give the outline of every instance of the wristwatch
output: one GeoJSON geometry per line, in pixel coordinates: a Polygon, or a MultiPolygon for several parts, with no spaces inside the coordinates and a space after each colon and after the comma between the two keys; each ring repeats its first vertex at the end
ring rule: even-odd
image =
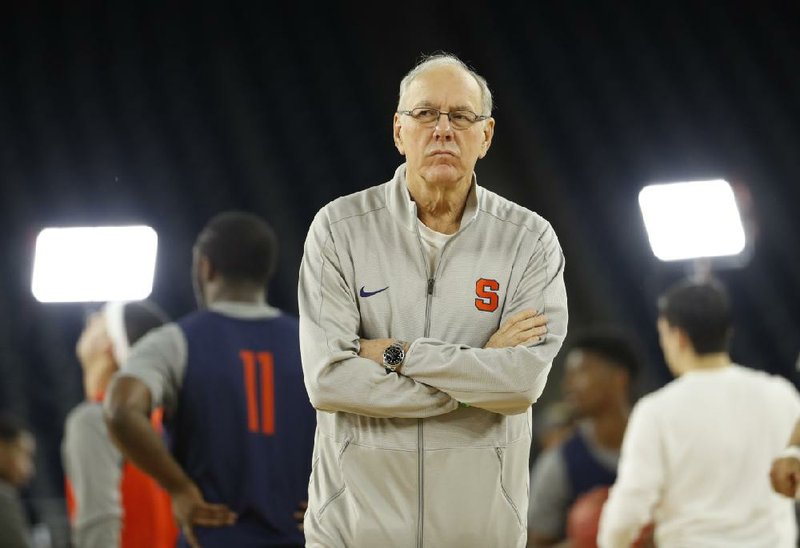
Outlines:
{"type": "Polygon", "coordinates": [[[405,357],[404,343],[401,341],[396,341],[389,345],[383,352],[383,365],[385,368],[387,373],[395,373],[400,365],[402,364],[405,357]]]}

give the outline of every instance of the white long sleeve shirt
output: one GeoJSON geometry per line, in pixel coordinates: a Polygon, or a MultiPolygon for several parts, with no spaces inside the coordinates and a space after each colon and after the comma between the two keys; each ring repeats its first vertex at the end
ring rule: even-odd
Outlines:
{"type": "Polygon", "coordinates": [[[772,460],[785,445],[800,414],[800,395],[786,379],[732,364],[722,369],[690,372],[640,400],[631,414],[623,443],[617,482],[612,488],[601,518],[598,542],[602,548],[629,547],[643,526],[655,521],[655,539],[659,548],[681,547],[770,548],[795,546],[797,532],[792,501],[775,494],[770,487],[769,472],[772,460]]]}

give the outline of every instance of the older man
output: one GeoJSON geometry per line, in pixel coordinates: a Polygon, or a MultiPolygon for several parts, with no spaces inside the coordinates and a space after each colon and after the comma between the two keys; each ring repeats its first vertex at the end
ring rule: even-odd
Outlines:
{"type": "Polygon", "coordinates": [[[315,453],[305,525],[307,546],[348,547],[397,546],[474,547],[525,545],[531,405],[542,394],[552,362],[566,334],[567,316],[563,255],[554,231],[542,217],[477,185],[474,170],[477,160],[487,155],[494,132],[491,94],[485,80],[452,55],[438,55],[424,59],[403,78],[394,123],[394,144],[406,159],[389,182],[331,202],[318,213],[309,230],[300,275],[299,294],[301,351],[306,384],[312,404],[319,410],[315,453]]]}

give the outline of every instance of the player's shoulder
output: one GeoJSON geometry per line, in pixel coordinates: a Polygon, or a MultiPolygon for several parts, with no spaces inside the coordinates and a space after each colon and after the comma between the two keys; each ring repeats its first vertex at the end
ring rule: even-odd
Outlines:
{"type": "Polygon", "coordinates": [[[138,354],[141,349],[147,349],[148,353],[157,349],[173,349],[177,346],[182,346],[185,342],[185,332],[186,320],[194,315],[190,314],[175,321],[166,323],[147,332],[133,347],[131,351],[131,356],[138,354]]]}
{"type": "Polygon", "coordinates": [[[551,228],[550,223],[538,213],[527,208],[484,187],[477,186],[478,204],[482,214],[513,227],[526,229],[538,235],[551,228]]]}
{"type": "Polygon", "coordinates": [[[672,409],[676,399],[680,399],[683,392],[679,377],[668,382],[664,385],[648,393],[643,395],[635,402],[632,413],[640,417],[654,417],[663,414],[665,410],[672,409]]]}
{"type": "Polygon", "coordinates": [[[732,364],[731,371],[735,374],[741,376],[746,383],[750,386],[760,386],[764,390],[770,391],[777,395],[785,395],[793,398],[797,398],[797,390],[793,383],[783,376],[752,368],[738,364],[732,364]]]}
{"type": "Polygon", "coordinates": [[[299,327],[299,318],[297,315],[280,310],[278,315],[275,318],[277,322],[288,327],[297,328],[299,327]]]}
{"type": "Polygon", "coordinates": [[[263,318],[263,321],[266,326],[274,332],[284,333],[288,336],[299,337],[299,318],[295,315],[276,308],[277,313],[276,315],[268,318],[263,318]]]}
{"type": "Polygon", "coordinates": [[[90,433],[101,434],[105,434],[106,430],[103,411],[102,403],[86,401],[79,404],[68,413],[65,423],[65,435],[70,436],[78,435],[83,436],[90,433]]]}

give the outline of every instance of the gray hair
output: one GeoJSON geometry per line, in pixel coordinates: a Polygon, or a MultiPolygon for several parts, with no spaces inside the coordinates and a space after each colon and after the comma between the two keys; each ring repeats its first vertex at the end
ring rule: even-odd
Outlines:
{"type": "Polygon", "coordinates": [[[472,76],[479,85],[481,92],[481,105],[483,112],[477,114],[491,115],[493,105],[491,92],[485,79],[474,71],[465,63],[453,54],[443,52],[424,56],[403,78],[400,84],[398,104],[398,110],[402,102],[403,98],[413,80],[421,73],[431,68],[446,65],[456,66],[462,69],[472,76]]]}

